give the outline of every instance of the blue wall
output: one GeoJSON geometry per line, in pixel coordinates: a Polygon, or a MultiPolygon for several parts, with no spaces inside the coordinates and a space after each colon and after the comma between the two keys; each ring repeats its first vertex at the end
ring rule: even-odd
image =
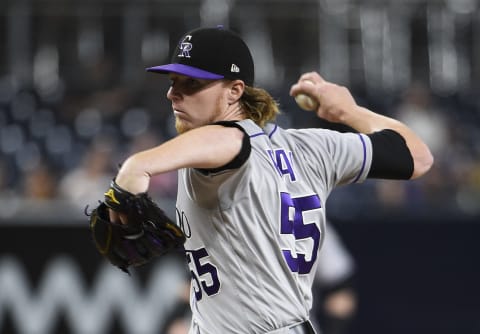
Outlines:
{"type": "Polygon", "coordinates": [[[377,333],[402,334],[406,333],[465,334],[480,333],[480,225],[473,220],[441,223],[427,221],[402,223],[340,223],[334,224],[357,262],[358,268],[357,286],[359,295],[359,310],[353,333],[377,333]]]}

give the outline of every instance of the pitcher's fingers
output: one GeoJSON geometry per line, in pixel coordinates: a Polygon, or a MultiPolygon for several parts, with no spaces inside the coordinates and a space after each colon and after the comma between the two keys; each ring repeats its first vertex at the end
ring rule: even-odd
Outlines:
{"type": "Polygon", "coordinates": [[[301,75],[298,81],[298,82],[305,81],[311,81],[315,83],[316,84],[320,84],[326,82],[326,81],[318,72],[312,71],[313,72],[308,72],[301,75]]]}
{"type": "Polygon", "coordinates": [[[118,223],[120,221],[119,214],[115,211],[111,209],[108,209],[110,222],[113,222],[118,223]]]}
{"type": "Polygon", "coordinates": [[[115,211],[111,209],[109,209],[109,217],[110,221],[116,223],[127,224],[128,222],[127,215],[115,211]]]}

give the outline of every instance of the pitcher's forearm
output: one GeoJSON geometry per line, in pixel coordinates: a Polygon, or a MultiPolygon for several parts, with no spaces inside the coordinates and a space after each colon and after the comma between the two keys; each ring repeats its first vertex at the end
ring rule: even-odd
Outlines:
{"type": "Polygon", "coordinates": [[[151,149],[137,153],[129,157],[123,164],[116,178],[116,183],[124,189],[134,193],[144,192],[148,190],[148,186],[151,176],[156,175],[183,168],[216,168],[224,165],[231,161],[238,153],[241,149],[244,133],[236,128],[226,127],[219,125],[209,125],[192,130],[151,149]]]}
{"type": "Polygon", "coordinates": [[[433,163],[433,157],[428,147],[420,137],[407,126],[403,123],[395,119],[375,113],[364,107],[358,107],[357,112],[347,114],[343,122],[347,125],[360,132],[368,134],[385,129],[390,129],[396,131],[404,138],[412,156],[414,163],[414,170],[412,175],[412,179],[420,176],[426,173],[430,168],[433,163]]]}

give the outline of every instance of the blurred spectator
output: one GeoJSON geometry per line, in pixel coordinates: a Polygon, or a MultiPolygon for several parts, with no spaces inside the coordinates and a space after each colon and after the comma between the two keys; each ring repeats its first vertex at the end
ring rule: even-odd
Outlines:
{"type": "Polygon", "coordinates": [[[185,278],[185,283],[183,287],[179,292],[178,299],[170,313],[167,315],[163,329],[159,333],[172,334],[188,334],[190,326],[191,318],[191,311],[189,303],[190,293],[190,278],[189,276],[185,278]]]}
{"type": "Polygon", "coordinates": [[[81,165],[67,172],[60,182],[59,191],[61,197],[71,201],[75,205],[83,210],[86,204],[93,203],[103,198],[104,191],[109,184],[113,174],[113,166],[111,165],[113,150],[113,140],[110,138],[96,138],[91,145],[83,157],[81,165]]]}
{"type": "Polygon", "coordinates": [[[57,194],[57,180],[52,170],[45,164],[38,164],[35,168],[31,170],[25,171],[24,176],[24,180],[23,185],[22,194],[26,199],[39,200],[49,200],[56,198],[57,194]]]}
{"type": "Polygon", "coordinates": [[[407,124],[416,132],[417,132],[428,145],[435,156],[441,155],[442,151],[448,146],[450,134],[447,126],[448,122],[442,109],[435,107],[430,90],[423,84],[419,82],[414,82],[407,89],[404,96],[397,109],[397,116],[399,120],[407,124]]]}
{"type": "Polygon", "coordinates": [[[7,169],[6,165],[4,161],[0,159],[0,192],[4,192],[6,190],[8,182],[7,169]]]}
{"type": "Polygon", "coordinates": [[[474,216],[480,214],[480,160],[468,159],[461,166],[456,168],[457,173],[454,178],[459,182],[459,188],[455,194],[455,198],[453,199],[464,213],[474,216]]]}
{"type": "Polygon", "coordinates": [[[357,299],[354,282],[356,271],[355,262],[348,250],[335,230],[332,224],[327,223],[325,239],[317,259],[318,263],[314,286],[314,296],[312,312],[313,321],[317,322],[316,326],[322,334],[345,334],[349,333],[357,310],[357,299]]]}
{"type": "Polygon", "coordinates": [[[436,106],[430,91],[425,85],[419,82],[413,82],[407,89],[396,108],[396,118],[409,126],[422,137],[429,146],[435,159],[435,162],[430,173],[423,178],[409,183],[401,182],[380,180],[376,181],[376,194],[378,199],[386,210],[404,210],[412,207],[419,208],[425,205],[435,205],[445,200],[444,195],[444,188],[446,184],[445,176],[448,171],[444,165],[445,154],[451,136],[450,131],[447,125],[448,121],[443,110],[436,106]]]}

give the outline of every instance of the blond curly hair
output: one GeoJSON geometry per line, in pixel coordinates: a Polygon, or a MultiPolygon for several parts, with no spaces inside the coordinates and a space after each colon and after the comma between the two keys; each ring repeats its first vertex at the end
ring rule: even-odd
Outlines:
{"type": "Polygon", "coordinates": [[[255,87],[245,86],[244,92],[240,100],[242,107],[246,114],[247,118],[252,119],[255,123],[261,127],[264,127],[267,122],[273,121],[280,112],[279,105],[277,101],[264,89],[255,87]]]}

